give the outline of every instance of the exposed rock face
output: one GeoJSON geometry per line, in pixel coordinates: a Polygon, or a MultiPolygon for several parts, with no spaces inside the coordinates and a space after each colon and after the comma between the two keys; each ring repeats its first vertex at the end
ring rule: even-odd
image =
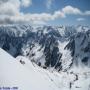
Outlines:
{"type": "Polygon", "coordinates": [[[71,36],[71,38],[70,42],[66,45],[65,49],[69,49],[71,52],[72,58],[73,56],[74,64],[76,64],[78,66],[84,65],[90,67],[90,55],[89,57],[90,53],[90,30],[86,31],[88,32],[80,32],[76,34],[75,34],[73,38],[71,36]]]}

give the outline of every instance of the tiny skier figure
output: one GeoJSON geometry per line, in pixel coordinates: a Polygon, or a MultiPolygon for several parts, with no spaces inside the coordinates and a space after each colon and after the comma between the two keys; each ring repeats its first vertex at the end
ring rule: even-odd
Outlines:
{"type": "Polygon", "coordinates": [[[72,86],[72,83],[70,81],[70,86],[69,86],[71,90],[72,86]]]}

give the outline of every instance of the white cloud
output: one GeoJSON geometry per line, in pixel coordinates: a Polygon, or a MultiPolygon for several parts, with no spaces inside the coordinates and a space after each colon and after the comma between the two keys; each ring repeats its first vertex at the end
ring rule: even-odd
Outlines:
{"type": "Polygon", "coordinates": [[[21,6],[28,7],[30,4],[31,6],[31,0],[0,0],[0,14],[1,14],[5,15],[3,14],[8,15],[15,15],[20,14],[20,10],[21,6]]]}
{"type": "Polygon", "coordinates": [[[66,16],[67,14],[70,15],[70,14],[77,15],[87,16],[90,15],[90,11],[87,11],[83,12],[79,9],[71,6],[67,6],[63,8],[62,11],[66,16]]]}
{"type": "MultiPolygon", "coordinates": [[[[61,9],[62,10],[58,10],[54,12],[52,13],[54,14],[48,13],[32,13],[34,14],[30,13],[26,13],[20,12],[20,10],[22,6],[27,7],[31,5],[32,3],[32,1],[30,0],[0,0],[0,24],[16,23],[31,23],[35,24],[38,23],[42,24],[40,23],[44,24],[49,21],[54,20],[59,18],[63,18],[68,17],[66,16],[71,14],[76,15],[90,15],[90,11],[87,11],[83,12],[79,9],[71,6],[67,6],[61,9]]],[[[79,20],[80,22],[80,19],[79,20]]]]}
{"type": "Polygon", "coordinates": [[[32,1],[30,0],[21,0],[21,5],[25,7],[27,7],[31,5],[32,3],[32,1]]]}
{"type": "Polygon", "coordinates": [[[15,15],[19,13],[20,7],[20,1],[18,0],[1,0],[0,7],[0,15],[15,15]]]}
{"type": "Polygon", "coordinates": [[[90,11],[85,11],[85,15],[90,15],[90,11]]]}
{"type": "Polygon", "coordinates": [[[84,21],[86,19],[84,18],[77,18],[77,21],[84,21]]]}
{"type": "Polygon", "coordinates": [[[82,14],[82,12],[77,8],[71,6],[67,6],[62,9],[62,10],[64,14],[82,14]]]}
{"type": "Polygon", "coordinates": [[[0,20],[0,24],[2,24],[6,23],[4,24],[9,23],[25,23],[23,22],[35,23],[35,24],[39,22],[39,23],[43,23],[43,24],[48,21],[53,20],[55,20],[57,18],[63,18],[66,16],[60,11],[56,11],[52,14],[48,13],[33,13],[35,14],[28,13],[24,14],[26,13],[20,12],[21,5],[22,6],[27,7],[29,4],[30,6],[31,0],[20,0],[22,1],[18,0],[1,0],[0,5],[0,18],[1,16],[0,20]]]}
{"type": "MultiPolygon", "coordinates": [[[[5,23],[4,19],[5,20],[9,21],[9,23],[13,22],[14,23],[25,23],[26,22],[36,24],[37,23],[41,23],[45,24],[45,22],[57,19],[58,18],[64,18],[65,17],[64,14],[59,11],[57,11],[52,14],[46,13],[36,14],[32,14],[28,13],[28,14],[21,13],[17,15],[12,16],[8,15],[2,15],[2,20],[3,22],[1,23],[5,23]]],[[[6,21],[6,23],[7,23],[7,22],[6,21]]]]}
{"type": "Polygon", "coordinates": [[[54,1],[55,0],[46,0],[46,6],[49,10],[50,9],[54,1]]]}
{"type": "Polygon", "coordinates": [[[64,13],[60,11],[55,11],[53,17],[53,19],[61,18],[65,18],[66,17],[64,13]]]}

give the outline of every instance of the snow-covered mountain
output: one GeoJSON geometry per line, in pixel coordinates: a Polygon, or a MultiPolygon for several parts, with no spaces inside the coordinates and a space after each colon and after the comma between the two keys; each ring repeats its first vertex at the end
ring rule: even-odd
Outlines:
{"type": "Polygon", "coordinates": [[[76,67],[90,67],[90,28],[87,26],[80,26],[82,25],[76,26],[39,26],[21,25],[10,25],[6,26],[0,26],[0,47],[2,48],[13,56],[16,57],[20,55],[26,57],[33,62],[34,62],[38,65],[44,68],[50,69],[53,70],[55,69],[59,71],[61,70],[65,70],[64,71],[70,68],[75,66],[76,67]]]}
{"type": "Polygon", "coordinates": [[[54,71],[52,72],[48,70],[41,68],[37,65],[34,63],[33,63],[24,57],[23,56],[19,56],[16,58],[13,57],[6,52],[4,50],[0,49],[0,89],[3,90],[7,89],[16,90],[89,90],[90,88],[90,70],[89,68],[85,68],[81,69],[76,67],[77,68],[70,69],[69,71],[63,72],[62,71],[58,72],[54,71]]]}

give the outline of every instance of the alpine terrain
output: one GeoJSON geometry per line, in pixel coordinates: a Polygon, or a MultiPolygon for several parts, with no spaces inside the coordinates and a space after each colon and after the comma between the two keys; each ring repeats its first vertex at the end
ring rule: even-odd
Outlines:
{"type": "Polygon", "coordinates": [[[18,24],[14,25],[1,25],[0,28],[0,90],[7,90],[2,88],[12,88],[8,90],[11,90],[17,86],[17,90],[90,90],[90,27],[88,26],[80,26],[82,25],[74,26],[53,26],[37,25],[37,26],[26,24],[18,24]]]}

